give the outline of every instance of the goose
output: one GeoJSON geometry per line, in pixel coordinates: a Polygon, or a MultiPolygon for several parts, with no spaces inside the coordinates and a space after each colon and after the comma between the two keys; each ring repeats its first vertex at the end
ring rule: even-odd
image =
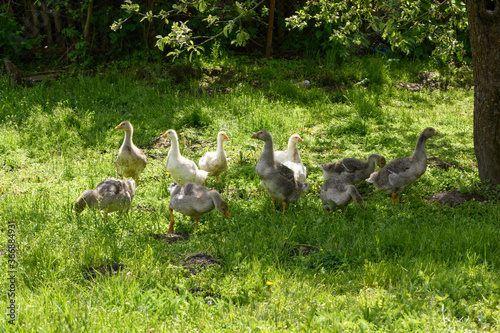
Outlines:
{"type": "Polygon", "coordinates": [[[296,163],[291,161],[287,161],[282,164],[287,167],[293,171],[295,180],[303,183],[306,181],[307,175],[306,167],[301,163],[296,163]]]}
{"type": "Polygon", "coordinates": [[[275,162],[274,158],[273,143],[271,134],[266,130],[261,130],[254,134],[251,138],[264,141],[264,148],[256,166],[256,172],[260,179],[262,184],[273,200],[273,208],[276,200],[283,203],[283,215],[285,212],[286,206],[288,202],[294,202],[298,200],[302,194],[308,189],[309,184],[296,181],[292,170],[279,162],[275,162]]]}
{"type": "Polygon", "coordinates": [[[377,172],[372,173],[366,181],[373,184],[377,188],[391,194],[391,204],[394,204],[395,201],[399,201],[399,194],[409,185],[425,173],[427,166],[425,147],[426,142],[429,137],[440,135],[433,127],[428,127],[422,131],[418,139],[413,155],[411,156],[392,160],[391,162],[377,172]]]}
{"type": "Polygon", "coordinates": [[[199,219],[205,214],[216,208],[221,213],[230,219],[230,215],[227,203],[222,198],[218,192],[214,190],[209,190],[202,185],[194,183],[187,183],[182,186],[176,183],[172,183],[169,187],[169,191],[171,194],[169,208],[171,220],[169,226],[168,233],[173,233],[175,220],[174,222],[173,212],[174,210],[184,215],[194,218],[194,232],[196,232],[199,219]]]}
{"type": "Polygon", "coordinates": [[[336,178],[343,179],[350,183],[355,185],[369,177],[375,169],[375,164],[382,168],[385,166],[386,162],[385,158],[378,154],[372,154],[368,156],[367,161],[353,158],[344,158],[333,163],[320,164],[325,179],[336,178]]]}
{"type": "Polygon", "coordinates": [[[75,206],[76,216],[87,207],[104,211],[107,219],[107,214],[117,211],[128,211],[135,193],[136,184],[134,180],[120,180],[113,178],[108,178],[97,185],[95,189],[85,191],[76,199],[75,206]]]}
{"type": "Polygon", "coordinates": [[[120,147],[118,155],[115,162],[117,172],[120,178],[126,178],[130,177],[137,181],[138,181],[140,175],[146,166],[147,164],[147,160],[146,156],[141,149],[135,146],[132,141],[133,127],[129,121],[124,121],[115,127],[116,130],[121,130],[125,132],[125,137],[122,146],[120,147]]]}
{"type": "Polygon", "coordinates": [[[195,162],[181,156],[179,149],[178,137],[176,131],[171,128],[160,137],[169,139],[171,142],[171,146],[166,159],[166,169],[172,176],[175,182],[181,185],[190,182],[201,184],[205,183],[209,172],[203,170],[199,170],[195,162]]]}
{"type": "Polygon", "coordinates": [[[334,211],[340,209],[343,215],[345,207],[353,200],[358,204],[364,209],[366,209],[362,198],[354,185],[343,179],[337,178],[328,178],[324,183],[321,189],[321,199],[323,206],[326,211],[334,211]]]}
{"type": "Polygon", "coordinates": [[[223,147],[224,140],[229,140],[228,136],[224,131],[220,131],[217,136],[217,150],[214,152],[207,152],[199,161],[200,169],[208,172],[208,176],[216,176],[216,184],[219,180],[219,175],[227,169],[227,157],[223,147]]]}
{"type": "Polygon", "coordinates": [[[289,168],[294,172],[294,176],[297,181],[302,182],[306,182],[307,172],[306,167],[302,164],[299,152],[296,146],[298,142],[303,142],[304,140],[297,134],[292,134],[289,139],[287,150],[283,151],[275,151],[274,153],[275,161],[283,164],[289,168]]]}
{"type": "Polygon", "coordinates": [[[292,134],[289,139],[288,143],[287,150],[283,151],[275,151],[274,153],[274,157],[276,162],[283,163],[287,161],[291,161],[297,163],[301,163],[301,160],[299,152],[297,148],[297,143],[305,141],[297,134],[292,134]]]}

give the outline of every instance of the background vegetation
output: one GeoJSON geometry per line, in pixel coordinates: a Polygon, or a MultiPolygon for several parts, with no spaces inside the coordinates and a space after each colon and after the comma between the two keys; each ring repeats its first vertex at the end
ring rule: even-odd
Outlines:
{"type": "MultiPolygon", "coordinates": [[[[428,202],[423,198],[449,190],[476,191],[478,179],[472,140],[473,95],[471,73],[467,66],[438,68],[428,62],[397,59],[379,56],[353,57],[344,62],[329,52],[327,58],[282,61],[241,58],[234,60],[214,54],[191,63],[179,62],[170,66],[116,61],[89,73],[79,72],[29,87],[12,87],[4,76],[0,80],[0,215],[3,221],[16,221],[18,249],[17,292],[18,315],[15,327],[7,324],[5,316],[0,319],[0,329],[7,331],[61,330],[115,331],[239,331],[247,328],[253,331],[439,331],[496,330],[499,323],[499,209],[496,196],[488,203],[471,201],[454,208],[428,202]],[[431,165],[424,176],[403,192],[403,203],[391,206],[389,196],[367,185],[360,188],[368,210],[350,204],[344,215],[323,212],[318,194],[323,181],[319,164],[345,157],[364,158],[375,151],[389,159],[411,155],[421,129],[432,125],[442,134],[427,141],[428,154],[462,167],[447,170],[431,165]],[[176,214],[176,232],[189,232],[189,240],[170,244],[153,236],[167,233],[170,176],[163,169],[168,147],[152,145],[158,136],[171,127],[181,132],[181,153],[196,161],[207,151],[214,150],[216,132],[224,129],[231,139],[225,146],[231,162],[218,187],[212,179],[206,186],[217,188],[230,205],[231,220],[214,211],[204,216],[195,235],[192,220],[176,214]],[[87,211],[75,218],[73,203],[81,192],[116,174],[113,163],[124,134],[112,128],[127,118],[135,127],[134,142],[148,153],[149,161],[128,216],[113,215],[106,222],[100,212],[87,211]],[[272,132],[276,149],[283,149],[291,133],[299,133],[305,142],[299,146],[312,189],[284,214],[274,209],[254,170],[263,144],[249,137],[262,127],[272,132]],[[193,274],[182,266],[184,258],[195,253],[204,253],[220,259],[222,263],[193,274]],[[398,83],[418,83],[418,73],[429,70],[437,72],[442,89],[407,90],[399,88],[398,83]],[[121,274],[88,279],[87,268],[116,263],[126,266],[121,274]],[[299,246],[313,246],[317,252],[294,255],[290,249],[299,246]],[[313,82],[310,91],[295,84],[306,78],[313,82]]],[[[0,244],[7,244],[6,227],[2,227],[0,244]]],[[[8,286],[6,269],[2,270],[0,284],[8,286]]],[[[6,309],[7,296],[1,295],[0,308],[6,309]]]]}
{"type": "Polygon", "coordinates": [[[260,57],[264,54],[268,37],[268,24],[273,16],[272,57],[277,58],[288,58],[306,54],[311,57],[327,54],[347,60],[352,54],[388,54],[392,57],[408,56],[418,60],[430,58],[439,63],[470,63],[470,52],[465,5],[461,0],[440,1],[428,0],[416,2],[400,1],[329,1],[315,0],[277,1],[273,12],[268,1],[179,0],[161,4],[153,1],[94,1],[88,0],[77,2],[55,0],[19,2],[0,0],[0,58],[9,57],[18,66],[32,65],[34,61],[45,67],[51,67],[72,64],[91,67],[109,59],[140,59],[159,60],[167,55],[184,57],[204,53],[244,54],[253,57],[260,57]]]}

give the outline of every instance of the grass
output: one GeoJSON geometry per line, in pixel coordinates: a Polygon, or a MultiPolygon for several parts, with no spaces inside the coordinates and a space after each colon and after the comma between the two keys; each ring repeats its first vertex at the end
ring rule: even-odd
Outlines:
{"type": "MultiPolygon", "coordinates": [[[[454,208],[428,203],[423,197],[450,190],[474,191],[479,181],[474,154],[472,134],[473,92],[467,88],[471,75],[469,70],[434,69],[428,64],[374,57],[354,59],[340,64],[332,60],[249,61],[237,63],[228,59],[178,66],[112,67],[93,75],[71,75],[29,88],[11,87],[5,77],[0,78],[0,204],[1,229],[0,250],[7,250],[9,220],[16,223],[17,258],[15,327],[0,317],[0,331],[112,331],[266,331],[496,331],[500,322],[499,294],[500,214],[498,203],[469,202],[454,208]],[[113,163],[124,134],[113,129],[124,119],[134,124],[134,144],[145,147],[170,127],[181,133],[181,153],[195,161],[214,147],[217,131],[226,130],[230,139],[225,146],[230,162],[217,187],[211,178],[206,185],[217,188],[229,204],[231,220],[213,211],[202,219],[194,235],[192,219],[176,214],[176,232],[189,232],[189,241],[170,244],[150,236],[167,232],[170,176],[164,170],[165,148],[143,149],[160,159],[150,158],[128,216],[111,215],[106,223],[101,212],[87,211],[75,218],[73,202],[83,191],[116,174],[113,163]],[[371,153],[379,153],[390,159],[411,155],[421,129],[433,125],[442,135],[428,140],[426,153],[464,168],[446,170],[434,167],[402,193],[404,203],[391,206],[389,196],[367,185],[360,189],[368,210],[364,211],[354,204],[347,207],[345,215],[323,212],[318,193],[323,182],[319,164],[345,157],[365,158],[371,153]],[[290,134],[298,132],[305,141],[299,147],[312,189],[282,215],[278,206],[275,211],[254,170],[263,143],[249,137],[263,127],[272,132],[276,150],[285,148],[290,134]],[[416,82],[415,74],[424,70],[437,70],[450,86],[447,91],[429,90],[411,92],[397,88],[395,82],[416,82]],[[193,275],[181,265],[184,258],[194,253],[206,253],[222,261],[193,275]],[[125,264],[124,272],[111,277],[85,278],[87,267],[114,263],[125,264]],[[319,252],[291,257],[289,246],[314,246],[319,252]],[[310,91],[294,84],[307,78],[314,84],[310,91]]],[[[9,290],[7,268],[1,272],[1,290],[9,290]]],[[[1,292],[0,309],[7,309],[8,293],[1,292]]],[[[8,268],[4,255],[1,264],[8,268]]]]}

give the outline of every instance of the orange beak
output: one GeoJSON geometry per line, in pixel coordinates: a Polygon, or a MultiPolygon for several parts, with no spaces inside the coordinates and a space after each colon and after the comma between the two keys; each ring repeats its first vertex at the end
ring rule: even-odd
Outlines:
{"type": "Polygon", "coordinates": [[[257,133],[251,136],[253,137],[250,138],[257,139],[258,137],[258,133],[257,133]]]}
{"type": "Polygon", "coordinates": [[[229,211],[227,211],[224,213],[226,217],[230,219],[230,215],[229,211]]]}
{"type": "Polygon", "coordinates": [[[121,125],[118,125],[114,128],[117,129],[121,129],[122,128],[121,125]]]}
{"type": "Polygon", "coordinates": [[[166,138],[167,135],[166,132],[162,134],[161,137],[162,138],[166,138]]]}
{"type": "Polygon", "coordinates": [[[304,142],[304,140],[303,139],[299,137],[298,142],[304,142]]]}
{"type": "Polygon", "coordinates": [[[224,133],[224,138],[225,140],[229,140],[228,136],[225,134],[224,133]]]}

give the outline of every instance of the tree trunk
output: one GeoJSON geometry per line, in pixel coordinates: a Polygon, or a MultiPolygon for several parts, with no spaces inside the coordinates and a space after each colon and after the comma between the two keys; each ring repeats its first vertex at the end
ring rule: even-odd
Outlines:
{"type": "Polygon", "coordinates": [[[472,51],[474,84],[474,147],[477,160],[480,181],[489,181],[493,184],[500,184],[500,0],[467,0],[466,4],[468,16],[469,30],[472,51]]]}
{"type": "Polygon", "coordinates": [[[84,41],[88,43],[90,42],[90,35],[91,23],[93,4],[93,0],[90,0],[88,4],[87,10],[87,14],[86,21],[84,29],[84,41]]]}

